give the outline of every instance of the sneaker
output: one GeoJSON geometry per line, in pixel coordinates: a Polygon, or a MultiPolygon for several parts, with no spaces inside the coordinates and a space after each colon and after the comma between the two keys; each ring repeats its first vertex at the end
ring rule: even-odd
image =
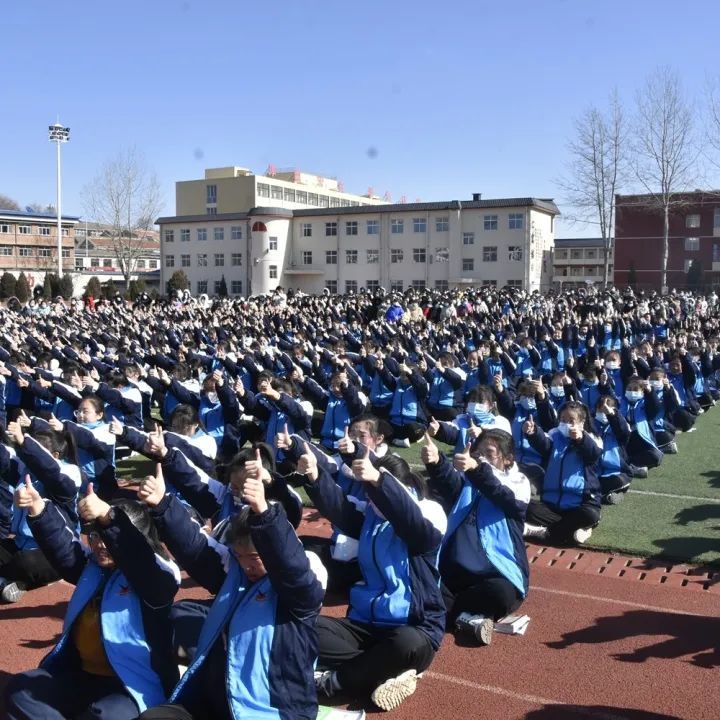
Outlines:
{"type": "Polygon", "coordinates": [[[697,429],[697,428],[693,426],[693,427],[684,432],[688,433],[692,433],[696,431],[697,429]]]}
{"type": "Polygon", "coordinates": [[[389,711],[397,707],[415,692],[417,684],[417,675],[416,670],[411,669],[394,678],[390,678],[376,688],[371,695],[372,702],[379,708],[386,711],[389,711]]]}
{"type": "Polygon", "coordinates": [[[573,535],[574,541],[578,544],[583,544],[591,537],[592,533],[592,528],[582,528],[575,531],[573,535]]]}
{"type": "Polygon", "coordinates": [[[494,628],[494,621],[490,618],[485,617],[481,615],[475,615],[465,612],[459,615],[456,621],[456,627],[459,631],[473,634],[480,645],[491,645],[494,628]]]}
{"type": "Polygon", "coordinates": [[[5,584],[2,589],[1,595],[3,600],[8,603],[16,603],[23,597],[27,590],[27,587],[25,583],[21,581],[11,582],[5,584]]]}
{"type": "Polygon", "coordinates": [[[542,539],[546,539],[548,535],[548,529],[543,526],[538,526],[525,523],[523,531],[523,537],[527,538],[542,539]]]}
{"type": "Polygon", "coordinates": [[[667,445],[664,451],[665,454],[677,454],[678,452],[678,448],[676,442],[673,441],[667,445]]]}
{"type": "Polygon", "coordinates": [[[704,414],[705,410],[701,408],[700,408],[697,413],[699,415],[704,414]]]}
{"type": "Polygon", "coordinates": [[[317,693],[329,698],[333,697],[337,688],[337,684],[334,677],[335,671],[329,670],[325,671],[314,671],[314,679],[317,693]]]}
{"type": "Polygon", "coordinates": [[[404,448],[409,448],[411,445],[410,441],[407,437],[403,439],[394,439],[392,442],[393,446],[404,448]]]}
{"type": "Polygon", "coordinates": [[[643,479],[648,477],[648,466],[636,466],[632,465],[631,468],[633,477],[643,479]]]}
{"type": "Polygon", "coordinates": [[[604,503],[610,505],[616,505],[622,502],[624,494],[620,492],[610,492],[605,495],[603,499],[604,503]]]}

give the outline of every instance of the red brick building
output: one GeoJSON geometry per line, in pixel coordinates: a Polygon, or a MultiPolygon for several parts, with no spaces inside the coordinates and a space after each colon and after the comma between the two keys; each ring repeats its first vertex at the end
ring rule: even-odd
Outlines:
{"type": "MultiPolygon", "coordinates": [[[[669,227],[669,251],[667,269],[667,287],[680,289],[688,287],[688,271],[693,261],[699,262],[700,286],[706,289],[720,284],[720,192],[705,192],[698,191],[678,196],[684,203],[671,209],[669,227]]],[[[661,289],[664,220],[662,209],[653,206],[649,195],[617,195],[616,201],[615,244],[615,264],[614,281],[617,286],[627,286],[634,273],[636,279],[635,286],[639,289],[661,289]]]]}

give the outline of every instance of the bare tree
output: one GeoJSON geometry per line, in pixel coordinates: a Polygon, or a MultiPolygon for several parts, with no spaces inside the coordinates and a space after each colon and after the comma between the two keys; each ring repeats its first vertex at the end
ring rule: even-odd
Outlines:
{"type": "Polygon", "coordinates": [[[637,97],[637,115],[634,136],[635,174],[649,196],[649,205],[658,209],[663,215],[664,220],[661,283],[663,293],[667,291],[667,267],[669,251],[669,218],[672,210],[686,203],[682,193],[691,189],[696,182],[698,175],[697,163],[699,151],[695,141],[692,113],[677,76],[668,68],[660,68],[649,78],[637,97]]]}
{"type": "Polygon", "coordinates": [[[160,186],[156,175],[147,168],[143,156],[134,148],[122,152],[105,163],[98,174],[84,192],[87,214],[97,222],[106,225],[111,238],[113,248],[126,282],[129,283],[131,274],[135,269],[138,258],[142,253],[149,231],[154,227],[154,220],[162,208],[160,186]]]}
{"type": "Polygon", "coordinates": [[[606,288],[610,282],[609,273],[609,263],[613,239],[615,204],[615,195],[626,175],[625,148],[626,134],[626,122],[616,90],[610,98],[609,108],[605,112],[594,106],[587,109],[575,122],[575,136],[568,146],[570,158],[567,178],[559,181],[567,194],[567,201],[576,211],[577,220],[598,225],[603,243],[604,257],[604,270],[603,281],[606,288]]]}
{"type": "Polygon", "coordinates": [[[14,200],[8,196],[0,193],[0,209],[19,211],[20,207],[18,203],[14,200]]]}

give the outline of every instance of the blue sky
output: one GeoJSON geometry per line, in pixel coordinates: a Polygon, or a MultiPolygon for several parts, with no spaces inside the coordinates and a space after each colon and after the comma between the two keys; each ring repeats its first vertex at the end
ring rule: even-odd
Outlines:
{"type": "MultiPolygon", "coordinates": [[[[688,92],[701,100],[708,76],[719,72],[716,47],[720,5],[712,0],[678,3],[667,0],[517,0],[513,2],[401,0],[356,3],[304,0],[253,3],[240,0],[126,0],[121,3],[74,0],[64,3],[28,0],[5,4],[0,61],[5,80],[2,96],[0,190],[22,204],[55,202],[55,153],[47,138],[47,126],[58,118],[71,128],[71,142],[63,148],[64,212],[83,215],[83,190],[105,160],[122,149],[137,146],[162,182],[166,214],[174,214],[174,181],[201,177],[205,168],[237,164],[262,172],[270,163],[339,177],[351,192],[390,191],[395,201],[404,194],[409,201],[469,198],[474,191],[486,197],[532,196],[563,198],[556,179],[562,174],[574,118],[590,103],[602,103],[615,85],[628,105],[646,76],[661,64],[674,67],[688,92]]],[[[592,228],[559,226],[558,236],[593,234],[592,228]]]]}

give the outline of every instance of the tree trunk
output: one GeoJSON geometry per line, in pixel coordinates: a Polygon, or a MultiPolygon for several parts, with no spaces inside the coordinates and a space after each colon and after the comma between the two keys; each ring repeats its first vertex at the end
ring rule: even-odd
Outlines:
{"type": "Polygon", "coordinates": [[[661,282],[661,294],[666,294],[668,290],[667,285],[667,269],[669,250],[669,205],[667,202],[664,207],[664,224],[663,247],[662,263],[661,282]]]}
{"type": "Polygon", "coordinates": [[[604,238],[604,287],[606,290],[609,284],[609,260],[611,240],[610,238],[604,238]]]}

